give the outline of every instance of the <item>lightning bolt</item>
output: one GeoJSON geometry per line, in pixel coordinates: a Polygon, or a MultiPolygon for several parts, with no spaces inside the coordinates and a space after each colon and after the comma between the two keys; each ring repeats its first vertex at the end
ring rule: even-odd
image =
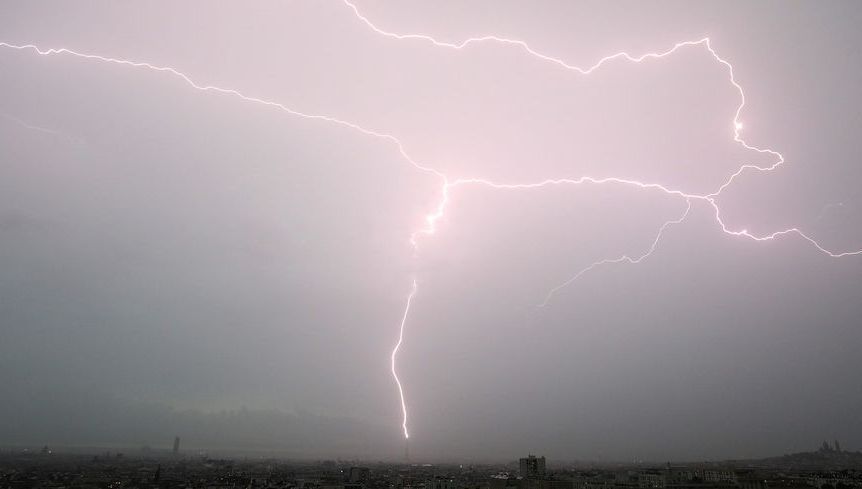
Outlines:
{"type": "Polygon", "coordinates": [[[583,275],[594,269],[604,265],[622,263],[637,264],[651,255],[657,247],[666,229],[674,225],[682,223],[687,217],[692,207],[690,199],[686,198],[686,209],[679,218],[667,221],[661,226],[656,234],[654,239],[648,250],[635,258],[624,254],[616,258],[608,258],[595,262],[580,270],[568,280],[553,288],[548,292],[544,299],[538,306],[543,307],[547,306],[554,294],[580,278],[583,275]]]}
{"type": "Polygon", "coordinates": [[[150,63],[115,58],[88,53],[84,53],[65,48],[52,48],[44,49],[32,44],[13,44],[6,42],[0,42],[0,47],[5,48],[24,51],[31,51],[43,56],[60,55],[68,55],[83,59],[96,61],[165,73],[172,75],[194,89],[203,92],[211,92],[235,97],[244,101],[262,105],[279,110],[296,117],[338,125],[381,140],[394,144],[402,157],[418,170],[436,175],[441,178],[445,178],[443,174],[433,169],[420,164],[407,154],[400,140],[393,135],[368,129],[350,121],[340,119],[332,116],[302,112],[277,102],[243,94],[238,90],[210,85],[205,85],[195,82],[191,77],[172,67],[155,65],[150,63]]]}
{"type": "MultiPolygon", "coordinates": [[[[766,166],[744,164],[713,192],[708,194],[691,194],[657,184],[619,178],[597,178],[586,176],[575,179],[552,179],[531,183],[499,183],[483,179],[459,179],[451,182],[444,177],[440,200],[434,211],[425,217],[425,226],[412,234],[410,241],[416,249],[419,235],[433,235],[436,231],[437,222],[444,217],[451,192],[455,187],[472,184],[482,185],[501,190],[532,189],[555,185],[603,184],[607,183],[633,186],[643,189],[652,189],[685,199],[686,205],[684,213],[678,218],[664,222],[648,249],[640,255],[634,258],[625,254],[616,258],[606,258],[595,262],[580,270],[567,280],[549,290],[539,307],[545,307],[556,293],[592,270],[605,265],[622,263],[637,264],[649,257],[656,249],[664,233],[669,227],[682,223],[687,217],[695,200],[704,202],[712,207],[716,221],[724,233],[734,236],[747,238],[759,242],[771,241],[787,235],[796,235],[809,243],[823,254],[835,258],[862,254],[862,249],[840,252],[830,251],[800,229],[795,227],[774,232],[770,234],[756,235],[745,229],[732,230],[721,217],[721,212],[716,200],[739,176],[748,171],[771,172],[785,163],[785,158],[780,152],[770,149],[757,147],[746,142],[741,136],[743,125],[740,117],[746,103],[745,92],[735,78],[733,66],[715,51],[708,36],[699,40],[678,42],[667,50],[634,56],[626,52],[620,52],[604,57],[587,67],[580,67],[534,49],[526,41],[491,35],[471,37],[457,43],[440,41],[427,34],[401,34],[381,29],[365,16],[351,0],[342,0],[358,19],[377,34],[391,39],[427,42],[437,47],[461,51],[474,44],[495,43],[520,49],[528,55],[581,75],[588,75],[609,62],[620,59],[634,63],[663,58],[683,48],[703,46],[715,61],[724,66],[728,72],[729,81],[739,94],[739,101],[732,121],[733,141],[747,150],[774,157],[773,164],[766,166]]],[[[413,297],[411,293],[405,309],[405,321],[413,297]]],[[[398,381],[399,392],[404,406],[403,392],[398,381]]],[[[404,410],[405,438],[407,418],[404,410]]],[[[405,326],[402,320],[401,333],[405,326]]]]}
{"type": "Polygon", "coordinates": [[[402,428],[405,439],[409,438],[407,423],[407,408],[403,388],[400,380],[397,374],[396,363],[397,354],[403,341],[404,332],[410,309],[413,300],[418,290],[418,284],[415,277],[412,282],[412,288],[410,293],[407,298],[399,329],[398,339],[391,353],[390,360],[390,364],[391,372],[396,384],[400,399],[402,415],[402,428]]]}
{"type": "Polygon", "coordinates": [[[54,136],[65,138],[70,140],[74,140],[72,137],[55,130],[38,126],[27,122],[22,119],[6,113],[0,113],[0,117],[16,124],[26,129],[37,132],[54,136]]]}
{"type": "MultiPolygon", "coordinates": [[[[576,178],[546,179],[533,182],[505,183],[479,178],[461,178],[450,180],[448,176],[435,169],[421,164],[409,155],[401,141],[394,135],[367,128],[359,124],[332,116],[300,111],[278,102],[247,95],[238,90],[195,82],[190,76],[172,67],[81,52],[66,48],[41,48],[33,44],[14,44],[0,41],[0,47],[22,51],[29,51],[41,56],[66,55],[82,59],[169,74],[195,90],[235,97],[243,101],[273,108],[293,116],[343,127],[394,145],[403,159],[419,171],[433,175],[441,180],[440,199],[436,206],[424,219],[424,226],[411,233],[410,242],[416,254],[420,237],[434,235],[438,222],[444,217],[451,193],[461,187],[482,186],[500,190],[525,190],[564,185],[605,184],[620,185],[655,191],[684,200],[686,204],[685,210],[679,217],[665,222],[658,230],[650,246],[642,253],[634,257],[627,255],[600,260],[580,270],[568,280],[550,290],[540,306],[546,306],[554,294],[590,271],[604,265],[622,263],[637,264],[649,257],[655,250],[667,229],[684,221],[688,216],[694,202],[703,202],[711,207],[716,221],[724,233],[760,242],[770,241],[788,235],[795,235],[805,240],[822,253],[834,258],[862,254],[862,250],[838,252],[828,250],[798,228],[790,228],[763,235],[756,235],[744,229],[734,231],[723,221],[717,199],[740,176],[747,171],[770,172],[785,163],[785,157],[777,151],[750,145],[740,135],[743,126],[739,117],[745,105],[745,93],[735,78],[732,65],[717,54],[708,38],[680,42],[663,51],[651,52],[637,56],[622,52],[603,57],[588,67],[579,67],[534,49],[524,41],[496,36],[472,37],[458,43],[443,42],[424,34],[398,34],[381,29],[374,24],[349,0],[342,0],[355,17],[377,34],[397,40],[428,42],[438,47],[460,51],[478,43],[495,43],[519,49],[528,55],[581,75],[588,75],[608,63],[618,60],[636,63],[664,58],[684,48],[702,47],[719,63],[726,67],[730,82],[738,92],[740,100],[732,120],[733,140],[745,149],[774,157],[774,162],[770,166],[743,165],[711,194],[694,194],[655,183],[615,177],[601,177],[583,176],[576,178]]],[[[399,328],[398,339],[390,354],[390,367],[400,398],[404,439],[409,438],[407,405],[402,384],[397,374],[396,359],[403,342],[405,330],[412,304],[418,290],[418,281],[413,277],[411,290],[407,298],[399,328]]]]}

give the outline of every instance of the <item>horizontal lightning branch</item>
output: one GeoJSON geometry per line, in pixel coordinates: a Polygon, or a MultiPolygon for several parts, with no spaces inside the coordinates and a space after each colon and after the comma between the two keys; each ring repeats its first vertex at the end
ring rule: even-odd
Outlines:
{"type": "Polygon", "coordinates": [[[72,137],[55,130],[34,125],[25,121],[24,120],[6,113],[0,113],[0,118],[7,120],[29,130],[44,134],[65,138],[70,140],[74,140],[72,137]]]}
{"type": "Polygon", "coordinates": [[[348,128],[369,136],[384,140],[394,144],[403,158],[418,170],[436,175],[441,178],[445,178],[442,173],[435,170],[421,165],[407,154],[400,140],[392,135],[368,129],[352,122],[325,115],[306,113],[289,107],[281,103],[256,97],[246,95],[237,90],[210,85],[203,85],[196,82],[189,76],[172,67],[155,65],[150,63],[115,58],[80,52],[65,48],[54,48],[44,49],[32,44],[13,44],[5,42],[0,42],[0,47],[18,50],[31,51],[43,56],[60,55],[69,55],[79,58],[166,73],[178,78],[190,87],[203,92],[212,92],[235,97],[247,102],[258,104],[274,108],[300,118],[326,122],[348,128]]]}

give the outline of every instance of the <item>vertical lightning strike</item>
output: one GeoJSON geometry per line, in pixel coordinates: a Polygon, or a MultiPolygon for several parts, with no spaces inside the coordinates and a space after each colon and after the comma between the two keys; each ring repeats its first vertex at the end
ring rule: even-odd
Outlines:
{"type": "Polygon", "coordinates": [[[406,304],[400,325],[398,339],[391,353],[390,361],[391,372],[396,384],[399,393],[402,413],[402,428],[405,440],[409,438],[407,423],[408,418],[407,412],[407,408],[402,384],[397,374],[396,363],[396,359],[398,351],[402,345],[405,327],[409,314],[411,305],[418,289],[417,280],[414,278],[412,282],[412,288],[410,293],[407,298],[406,304]]]}
{"type": "MultiPolygon", "coordinates": [[[[717,200],[723,191],[748,170],[766,172],[776,169],[785,162],[784,156],[776,151],[748,144],[741,136],[742,124],[740,116],[745,104],[745,93],[735,78],[732,65],[718,55],[711,45],[709,38],[680,42],[665,50],[634,56],[625,52],[619,52],[602,58],[585,68],[572,65],[559,58],[544,54],[530,47],[525,41],[495,36],[472,37],[458,43],[442,42],[426,34],[398,34],[380,29],[361,13],[351,0],[342,0],[358,19],[379,35],[398,40],[415,40],[427,42],[442,48],[461,50],[473,44],[491,42],[517,48],[528,55],[582,75],[588,75],[612,60],[623,60],[635,63],[667,57],[683,48],[703,46],[715,60],[727,68],[730,82],[738,92],[740,101],[736,109],[732,123],[733,140],[745,149],[774,157],[774,162],[770,166],[743,165],[713,192],[705,195],[693,194],[654,183],[614,177],[598,177],[584,176],[576,178],[549,179],[523,183],[501,183],[479,178],[463,178],[452,180],[438,170],[420,164],[407,153],[401,141],[393,135],[366,128],[356,123],[330,116],[303,112],[274,101],[246,95],[238,90],[196,83],[191,77],[172,67],[78,52],[65,48],[42,49],[32,44],[12,44],[0,41],[0,47],[23,51],[32,51],[41,56],[68,55],[83,59],[171,74],[195,90],[232,96],[244,101],[271,107],[296,117],[324,122],[351,129],[394,145],[402,158],[419,171],[432,174],[442,181],[440,199],[433,211],[426,215],[423,226],[411,234],[410,243],[417,254],[419,236],[435,234],[439,221],[444,217],[451,193],[455,188],[474,185],[503,190],[539,189],[551,185],[616,184],[636,187],[645,190],[655,190],[686,201],[686,210],[679,218],[667,221],[660,227],[650,247],[641,255],[634,257],[628,255],[600,260],[582,269],[570,279],[549,291],[541,306],[546,306],[554,294],[591,270],[606,264],[623,263],[636,264],[649,257],[656,249],[666,229],[686,220],[694,200],[704,202],[713,208],[715,219],[724,233],[761,242],[793,234],[807,241],[819,251],[831,257],[839,257],[862,254],[862,250],[838,252],[828,250],[798,228],[791,228],[764,235],[755,235],[745,230],[733,230],[722,220],[717,200]]],[[[418,289],[418,281],[414,278],[405,306],[399,329],[398,340],[391,353],[390,365],[400,398],[402,414],[402,427],[405,439],[409,439],[407,409],[402,383],[397,374],[396,364],[397,354],[403,342],[405,328],[413,301],[418,289]]]]}

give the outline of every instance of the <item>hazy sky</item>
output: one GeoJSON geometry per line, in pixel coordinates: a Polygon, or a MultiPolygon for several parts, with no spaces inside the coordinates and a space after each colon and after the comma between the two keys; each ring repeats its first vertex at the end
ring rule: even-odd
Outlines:
{"type": "MultiPolygon", "coordinates": [[[[684,214],[685,198],[618,184],[590,184],[507,190],[473,185],[453,188],[434,236],[420,236],[415,250],[409,239],[441,200],[442,179],[412,166],[391,141],[323,120],[311,120],[229,95],[196,90],[170,72],[0,47],[0,444],[112,444],[166,446],[179,434],[186,446],[264,448],[305,456],[399,457],[403,452],[400,405],[388,362],[414,276],[419,284],[397,361],[410,413],[410,452],[416,459],[508,459],[531,451],[556,459],[600,460],[738,458],[806,450],[835,437],[848,449],[862,449],[862,256],[831,258],[794,234],[761,243],[723,233],[708,202],[694,201],[685,222],[667,228],[653,255],[638,264],[612,264],[592,269],[537,308],[549,291],[596,261],[646,253],[662,224],[684,214]]],[[[713,192],[744,164],[768,166],[777,160],[734,143],[732,123],[740,98],[724,66],[701,43],[640,64],[618,59],[585,76],[529,55],[516,46],[488,42],[453,51],[421,40],[387,38],[373,31],[338,0],[282,0],[266,2],[5,2],[0,5],[0,42],[59,48],[176,68],[194,80],[393,135],[414,160],[451,178],[484,178],[507,184],[588,176],[640,179],[698,195],[713,192]]],[[[762,236],[795,226],[835,253],[862,248],[860,169],[862,6],[855,2],[637,3],[633,2],[358,2],[358,7],[380,30],[428,34],[449,43],[488,34],[525,40],[536,50],[585,68],[620,50],[636,56],[709,36],[716,52],[731,63],[746,96],[742,135],[750,144],[780,151],[788,162],[772,172],[744,172],[717,200],[727,226],[762,236]]]]}

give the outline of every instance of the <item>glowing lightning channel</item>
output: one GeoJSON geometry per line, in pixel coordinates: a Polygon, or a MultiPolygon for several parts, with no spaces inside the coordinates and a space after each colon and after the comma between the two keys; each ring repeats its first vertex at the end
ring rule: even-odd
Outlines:
{"type": "Polygon", "coordinates": [[[28,123],[22,119],[6,113],[0,113],[0,117],[16,124],[26,129],[41,133],[68,139],[73,141],[73,138],[56,130],[46,128],[28,123]]]}
{"type": "Polygon", "coordinates": [[[402,385],[397,374],[396,365],[396,357],[403,341],[404,332],[410,309],[413,299],[417,293],[418,287],[415,277],[412,282],[412,289],[406,300],[406,306],[400,324],[398,340],[391,353],[391,372],[396,384],[399,393],[402,413],[402,428],[405,439],[409,438],[407,423],[407,408],[402,385]]]}
{"type": "Polygon", "coordinates": [[[428,42],[439,47],[461,50],[470,45],[488,42],[494,42],[517,47],[532,56],[557,65],[571,71],[575,71],[585,75],[594,71],[609,61],[617,59],[623,59],[637,63],[645,60],[664,57],[685,46],[691,46],[703,43],[706,39],[694,41],[686,41],[678,43],[666,51],[655,53],[647,53],[636,57],[624,52],[619,52],[602,58],[591,66],[584,68],[569,64],[559,58],[544,54],[531,48],[525,41],[501,37],[492,35],[472,37],[458,43],[440,41],[431,36],[423,34],[399,34],[384,30],[378,27],[359,11],[353,2],[349,0],[343,0],[344,4],[352,10],[356,17],[377,34],[387,37],[400,40],[419,40],[428,42]]]}
{"type": "Polygon", "coordinates": [[[0,47],[24,51],[31,50],[39,55],[46,56],[65,54],[79,58],[167,73],[180,79],[189,86],[199,91],[217,93],[236,97],[244,101],[274,108],[300,118],[321,121],[341,126],[357,131],[362,134],[384,140],[395,145],[402,157],[413,166],[420,171],[433,174],[445,180],[445,176],[436,170],[420,164],[407,154],[400,140],[393,135],[366,128],[356,123],[330,116],[303,112],[289,107],[281,103],[256,97],[246,95],[237,90],[210,85],[203,85],[196,82],[189,76],[172,67],[155,65],[150,63],[115,58],[80,52],[65,48],[54,48],[44,49],[32,44],[13,44],[5,42],[0,42],[0,47]]]}
{"type": "Polygon", "coordinates": [[[679,218],[667,221],[661,226],[652,243],[646,252],[635,258],[629,256],[624,254],[617,258],[611,259],[605,259],[595,262],[581,270],[569,279],[549,291],[539,307],[546,307],[555,293],[575,281],[588,272],[596,268],[604,265],[622,263],[637,264],[651,255],[657,247],[666,229],[674,225],[682,223],[687,217],[691,209],[691,199],[686,198],[686,210],[679,218]]]}

